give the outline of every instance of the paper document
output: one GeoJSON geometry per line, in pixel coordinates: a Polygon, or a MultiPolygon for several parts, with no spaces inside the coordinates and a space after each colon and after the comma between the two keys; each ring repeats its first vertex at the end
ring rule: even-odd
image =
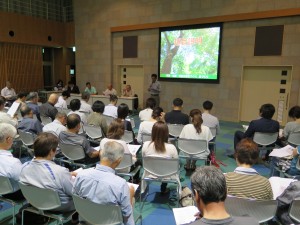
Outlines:
{"type": "Polygon", "coordinates": [[[271,152],[269,156],[278,157],[280,158],[285,157],[291,156],[293,153],[293,149],[295,148],[289,145],[288,145],[284,147],[279,149],[275,149],[271,152]]]}
{"type": "Polygon", "coordinates": [[[100,151],[100,145],[96,147],[92,147],[97,151],[100,151]]]}
{"type": "Polygon", "coordinates": [[[14,102],[7,112],[7,114],[11,116],[13,118],[19,109],[20,105],[20,103],[14,102]]]}
{"type": "Polygon", "coordinates": [[[128,186],[131,187],[132,185],[132,188],[133,186],[135,193],[136,191],[139,186],[138,184],[134,184],[134,183],[127,182],[128,186]]]}
{"type": "Polygon", "coordinates": [[[290,178],[274,177],[270,177],[269,180],[272,188],[273,194],[273,198],[274,200],[283,193],[286,188],[292,183],[292,182],[297,181],[290,178]]]}
{"type": "Polygon", "coordinates": [[[141,145],[136,145],[128,144],[128,148],[130,152],[132,155],[136,155],[137,151],[140,149],[141,145]]]}
{"type": "Polygon", "coordinates": [[[176,224],[177,225],[188,224],[196,220],[195,214],[199,212],[198,208],[194,206],[186,206],[188,207],[177,208],[173,208],[173,213],[175,218],[176,224]]]}
{"type": "Polygon", "coordinates": [[[283,137],[283,129],[279,129],[279,137],[283,137]]]}

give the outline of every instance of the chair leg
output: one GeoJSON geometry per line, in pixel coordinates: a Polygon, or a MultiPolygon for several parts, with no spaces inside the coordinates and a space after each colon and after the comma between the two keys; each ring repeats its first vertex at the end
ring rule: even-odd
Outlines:
{"type": "Polygon", "coordinates": [[[24,210],[22,210],[22,215],[21,222],[22,220],[21,225],[24,225],[24,210]]]}

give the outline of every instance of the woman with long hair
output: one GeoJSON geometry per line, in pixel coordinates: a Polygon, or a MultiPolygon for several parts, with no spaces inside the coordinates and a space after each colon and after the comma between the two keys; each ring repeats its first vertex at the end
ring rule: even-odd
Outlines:
{"type": "MultiPolygon", "coordinates": [[[[179,138],[191,139],[200,140],[206,140],[208,144],[208,142],[213,139],[213,137],[209,127],[203,125],[202,112],[198,109],[194,109],[190,111],[191,124],[188,124],[184,126],[179,138]]],[[[189,169],[194,170],[196,167],[196,160],[187,160],[187,164],[185,166],[186,169],[189,169]]],[[[206,157],[210,154],[210,151],[207,143],[207,148],[205,152],[201,154],[201,157],[205,158],[206,157]]]]}
{"type": "MultiPolygon", "coordinates": [[[[151,136],[151,141],[148,141],[144,143],[142,150],[142,155],[143,157],[148,156],[155,156],[169,158],[178,158],[177,148],[173,145],[168,143],[168,139],[169,133],[167,124],[162,121],[157,121],[153,126],[151,136]]],[[[161,188],[161,193],[165,193],[169,191],[167,188],[167,183],[162,183],[161,188]]],[[[143,177],[146,177],[151,174],[144,172],[143,177]]]]}

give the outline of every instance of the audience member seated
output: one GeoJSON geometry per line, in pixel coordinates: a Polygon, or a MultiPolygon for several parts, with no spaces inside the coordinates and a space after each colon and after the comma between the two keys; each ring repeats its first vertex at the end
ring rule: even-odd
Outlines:
{"type": "Polygon", "coordinates": [[[2,96],[0,96],[0,123],[8,123],[14,126],[15,127],[17,127],[18,123],[18,120],[17,115],[16,113],[14,118],[13,118],[5,112],[3,112],[4,106],[5,108],[6,99],[2,96]]]}
{"type": "MultiPolygon", "coordinates": [[[[208,142],[213,139],[213,137],[209,128],[209,127],[203,125],[203,119],[202,121],[201,111],[198,109],[194,109],[190,111],[190,115],[192,122],[192,124],[188,124],[184,126],[180,134],[179,138],[191,139],[202,140],[206,140],[208,144],[208,142]]],[[[196,166],[196,160],[187,160],[187,165],[186,163],[185,167],[187,170],[192,169],[190,170],[195,170],[196,166]]],[[[205,158],[209,157],[210,151],[207,143],[207,148],[205,152],[200,155],[197,155],[197,156],[205,158]]]]}
{"type": "Polygon", "coordinates": [[[64,85],[62,80],[60,79],[57,83],[55,87],[54,88],[55,91],[62,91],[64,89],[64,85]]]}
{"type": "Polygon", "coordinates": [[[20,172],[21,172],[22,164],[19,159],[13,157],[12,153],[9,151],[13,143],[14,137],[16,136],[17,132],[15,127],[10,124],[6,123],[1,123],[0,128],[0,176],[8,177],[10,180],[12,184],[14,191],[15,192],[8,194],[2,196],[13,200],[19,200],[24,199],[18,184],[20,172]]]}
{"type": "Polygon", "coordinates": [[[67,128],[65,127],[67,119],[67,117],[65,113],[63,112],[58,112],[56,115],[55,120],[52,122],[48,124],[43,127],[43,132],[47,132],[55,134],[58,137],[61,132],[63,131],[67,131],[67,128]]]}
{"type": "Polygon", "coordinates": [[[69,81],[68,84],[67,88],[66,88],[69,93],[72,94],[70,93],[76,94],[80,94],[80,91],[78,86],[74,84],[74,82],[73,81],[69,81]]]}
{"type": "Polygon", "coordinates": [[[106,106],[105,107],[103,114],[107,116],[110,116],[114,118],[117,118],[118,116],[116,104],[117,104],[118,98],[116,95],[110,95],[110,104],[109,104],[106,106]]]}
{"type": "Polygon", "coordinates": [[[236,150],[236,146],[238,142],[244,138],[253,138],[255,132],[272,133],[279,132],[279,124],[276,120],[272,120],[272,118],[275,112],[275,107],[271,104],[265,104],[260,107],[259,112],[260,118],[255,120],[251,121],[248,128],[245,133],[241,131],[236,131],[234,137],[234,147],[236,150]]]}
{"type": "Polygon", "coordinates": [[[300,152],[300,146],[296,147],[298,148],[293,149],[293,156],[292,160],[289,160],[283,159],[284,163],[282,164],[281,165],[280,158],[274,157],[271,158],[270,169],[270,177],[273,176],[280,176],[280,172],[274,168],[277,166],[284,172],[292,176],[300,175],[300,170],[296,167],[300,152]]]}
{"type": "Polygon", "coordinates": [[[97,93],[96,89],[93,85],[92,87],[90,82],[87,82],[86,85],[85,91],[83,92],[86,92],[90,94],[91,95],[96,95],[97,93]]]}
{"type": "Polygon", "coordinates": [[[112,84],[110,84],[106,87],[108,88],[103,92],[103,95],[108,96],[113,95],[117,95],[117,91],[113,88],[112,84]]]}
{"type": "Polygon", "coordinates": [[[7,81],[6,83],[6,87],[4,87],[1,91],[1,96],[3,96],[6,100],[13,101],[16,99],[16,94],[15,90],[11,87],[11,85],[10,81],[7,81]]]}
{"type": "Polygon", "coordinates": [[[183,100],[179,98],[175,98],[173,101],[173,109],[172,111],[165,114],[165,119],[166,123],[173,124],[180,124],[184,125],[189,124],[189,116],[181,112],[183,104],[183,100]]]}
{"type": "Polygon", "coordinates": [[[236,217],[232,216],[226,211],[225,204],[225,200],[227,196],[226,180],[222,171],[213,166],[205,166],[197,169],[195,173],[191,176],[191,184],[196,205],[200,212],[198,215],[199,219],[189,225],[239,225],[243,224],[252,225],[258,225],[259,223],[254,218],[245,216],[246,217],[236,217]]]}
{"type": "MultiPolygon", "coordinates": [[[[108,128],[107,137],[107,138],[102,139],[100,143],[100,152],[102,148],[103,149],[105,144],[110,141],[115,141],[119,143],[123,146],[125,154],[126,153],[131,154],[127,145],[125,141],[121,140],[121,139],[124,134],[124,122],[120,119],[116,119],[112,121],[108,128]]],[[[137,162],[136,161],[136,157],[134,156],[132,156],[133,163],[137,162]]]]}
{"type": "Polygon", "coordinates": [[[220,131],[220,127],[218,118],[212,115],[211,113],[212,107],[213,109],[213,104],[212,102],[207,100],[208,101],[203,102],[203,108],[204,110],[202,114],[203,124],[204,125],[208,127],[215,128],[216,128],[216,133],[218,134],[220,131]]]}
{"type": "Polygon", "coordinates": [[[269,200],[273,199],[273,194],[272,190],[271,185],[268,179],[258,174],[258,172],[252,167],[257,161],[259,157],[259,150],[257,144],[249,138],[245,138],[240,141],[237,145],[236,150],[236,161],[238,166],[233,172],[229,172],[225,175],[226,179],[228,194],[231,195],[242,198],[245,198],[261,200],[269,200]]]}
{"type": "Polygon", "coordinates": [[[20,103],[21,105],[25,105],[26,103],[25,104],[27,93],[23,92],[21,92],[17,94],[17,99],[15,101],[16,103],[20,103]]]}
{"type": "Polygon", "coordinates": [[[57,102],[54,106],[57,108],[66,109],[69,107],[67,107],[67,103],[66,100],[70,97],[70,93],[67,91],[63,91],[61,97],[60,95],[57,102]]]}
{"type": "Polygon", "coordinates": [[[90,98],[90,94],[87,92],[83,92],[81,98],[83,99],[80,101],[81,105],[79,111],[81,112],[92,113],[93,111],[91,106],[88,102],[90,98]]]}
{"type": "Polygon", "coordinates": [[[40,114],[40,110],[38,104],[38,98],[39,100],[38,93],[36,92],[30,92],[28,96],[27,97],[27,101],[26,103],[28,107],[32,109],[33,113],[34,114],[35,114],[38,120],[41,121],[40,114]]]}
{"type": "Polygon", "coordinates": [[[105,105],[103,105],[105,104],[101,101],[98,100],[93,103],[92,108],[93,112],[87,117],[87,123],[90,125],[101,127],[102,130],[105,135],[107,134],[107,123],[105,119],[102,114],[103,114],[105,105]]]}
{"type": "Polygon", "coordinates": [[[156,103],[154,98],[148,98],[146,101],[146,107],[145,109],[140,111],[139,113],[139,117],[141,121],[145,121],[150,120],[152,115],[153,109],[154,107],[155,109],[156,103]]]}
{"type": "Polygon", "coordinates": [[[76,114],[80,116],[81,122],[85,124],[87,123],[87,119],[85,114],[84,113],[79,111],[80,107],[81,107],[81,103],[79,99],[72,99],[70,102],[70,107],[71,111],[68,113],[68,117],[71,114],[76,114]]]}
{"type": "Polygon", "coordinates": [[[286,123],[286,124],[283,130],[283,138],[280,139],[283,140],[288,140],[289,135],[294,132],[300,132],[300,106],[295,106],[290,109],[288,114],[291,119],[292,117],[293,121],[286,123]]]}
{"type": "Polygon", "coordinates": [[[49,97],[47,102],[41,105],[40,108],[40,116],[49,117],[53,120],[52,121],[54,120],[56,115],[58,111],[54,106],[57,103],[58,99],[58,95],[54,93],[52,93],[49,97]]]}
{"type": "Polygon", "coordinates": [[[59,196],[62,205],[55,209],[52,209],[52,211],[65,212],[71,211],[75,209],[72,197],[72,186],[73,188],[72,176],[76,176],[75,172],[70,172],[64,167],[55,164],[52,160],[56,153],[56,149],[58,145],[58,138],[54,135],[50,133],[41,133],[36,139],[34,143],[34,152],[35,158],[31,161],[25,163],[22,169],[20,176],[20,182],[26,185],[31,185],[40,188],[44,188],[51,189],[57,192],[59,196]]]}
{"type": "Polygon", "coordinates": [[[41,123],[38,119],[34,119],[33,116],[33,112],[31,108],[30,108],[26,105],[22,106],[21,105],[20,111],[23,118],[19,123],[18,125],[18,129],[25,132],[29,132],[35,135],[37,135],[42,132],[42,129],[43,127],[41,123]]]}
{"type": "Polygon", "coordinates": [[[73,193],[81,197],[89,200],[96,203],[101,204],[116,204],[120,206],[122,212],[123,218],[123,223],[126,225],[134,225],[133,211],[132,206],[133,206],[134,190],[132,186],[130,188],[125,179],[115,175],[115,169],[120,163],[124,154],[124,149],[122,145],[116,142],[111,142],[106,143],[101,151],[101,157],[100,164],[97,164],[95,168],[86,169],[80,172],[77,176],[75,180],[73,189],[73,193]]]}
{"type": "Polygon", "coordinates": [[[83,159],[84,163],[93,163],[98,161],[99,153],[100,152],[91,147],[89,141],[83,136],[78,134],[81,127],[81,123],[80,116],[76,114],[73,113],[67,116],[67,131],[62,131],[59,135],[59,143],[63,143],[67,144],[78,145],[82,146],[86,156],[84,160],[83,159]]]}
{"type": "Polygon", "coordinates": [[[128,131],[132,131],[133,135],[134,138],[134,135],[132,127],[130,120],[128,120],[126,119],[129,113],[129,108],[127,104],[123,103],[122,103],[118,106],[117,110],[118,116],[118,118],[122,120],[124,124],[124,129],[128,131]]]}
{"type": "MultiPolygon", "coordinates": [[[[143,157],[148,156],[155,156],[167,158],[178,158],[177,148],[173,145],[168,143],[168,140],[169,132],[167,124],[162,121],[158,121],[153,125],[151,137],[151,141],[147,141],[143,144],[142,151],[142,155],[143,157]]],[[[160,189],[162,194],[169,192],[169,190],[167,187],[167,183],[162,183],[160,189]]],[[[146,184],[143,180],[141,189],[143,193],[146,187],[146,184]]],[[[144,171],[143,178],[149,176],[150,174],[146,171],[144,171]]],[[[180,183],[179,178],[176,174],[175,177],[180,183]]]]}
{"type": "Polygon", "coordinates": [[[126,85],[124,89],[123,90],[122,96],[127,97],[134,97],[135,94],[132,88],[131,89],[131,85],[126,85]]]}
{"type": "Polygon", "coordinates": [[[161,107],[157,107],[153,109],[152,115],[150,119],[146,121],[141,122],[139,128],[138,132],[137,141],[138,143],[142,143],[143,142],[142,137],[143,139],[143,134],[151,134],[152,132],[152,128],[155,122],[156,123],[158,121],[164,121],[164,117],[165,115],[162,108],[161,107]]]}

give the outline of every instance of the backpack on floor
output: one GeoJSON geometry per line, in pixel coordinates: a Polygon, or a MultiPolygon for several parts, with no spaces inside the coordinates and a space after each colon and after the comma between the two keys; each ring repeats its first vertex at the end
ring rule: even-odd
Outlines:
{"type": "Polygon", "coordinates": [[[183,207],[189,206],[193,206],[194,204],[194,200],[192,194],[192,192],[190,188],[186,186],[185,186],[181,188],[183,189],[182,190],[181,195],[179,201],[180,205],[183,207]]]}

